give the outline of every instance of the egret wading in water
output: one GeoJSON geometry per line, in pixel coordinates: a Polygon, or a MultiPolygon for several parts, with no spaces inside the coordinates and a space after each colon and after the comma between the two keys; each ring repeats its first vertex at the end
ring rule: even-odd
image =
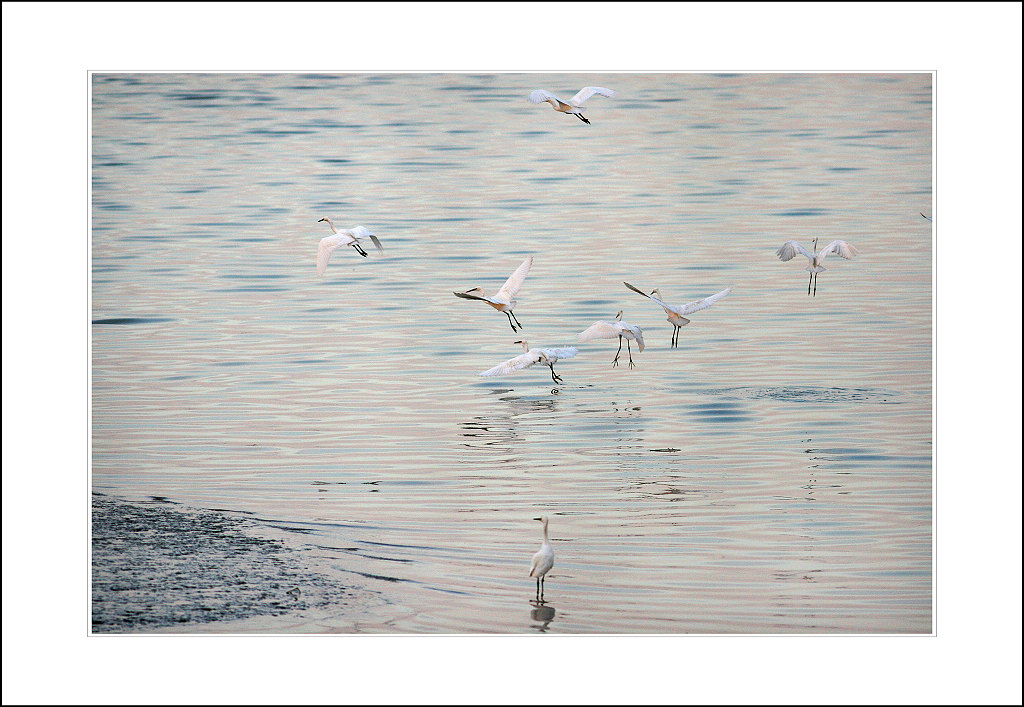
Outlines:
{"type": "Polygon", "coordinates": [[[674,326],[671,342],[671,347],[677,347],[680,328],[691,321],[684,316],[709,307],[730,293],[732,289],[731,285],[722,291],[708,297],[682,305],[670,305],[662,301],[660,291],[656,287],[649,295],[628,283],[624,282],[626,287],[652,300],[662,307],[668,316],[667,320],[674,326]]]}
{"type": "Polygon", "coordinates": [[[812,295],[811,282],[814,281],[814,292],[816,296],[816,282],[818,273],[827,269],[821,264],[830,253],[835,253],[846,259],[852,258],[859,253],[855,247],[842,240],[834,240],[821,250],[817,251],[818,237],[813,240],[814,252],[810,252],[795,240],[788,241],[781,246],[776,254],[783,261],[789,261],[798,253],[804,255],[810,261],[806,270],[810,273],[808,285],[808,295],[812,295]]]}
{"type": "Polygon", "coordinates": [[[329,260],[333,252],[341,246],[350,245],[363,257],[367,257],[366,251],[358,244],[361,239],[370,239],[381,254],[383,253],[382,246],[376,236],[368,229],[363,226],[356,226],[350,229],[337,229],[329,217],[324,217],[317,222],[327,222],[332,231],[333,235],[322,238],[319,243],[317,255],[317,275],[321,276],[325,271],[329,260]]]}
{"type": "Polygon", "coordinates": [[[536,578],[537,584],[536,597],[538,601],[543,601],[543,591],[545,574],[546,575],[554,565],[554,552],[548,536],[548,517],[544,516],[533,519],[542,522],[543,526],[543,543],[539,551],[534,554],[532,558],[529,576],[536,578]]]}
{"type": "Polygon", "coordinates": [[[583,343],[597,339],[619,337],[619,345],[616,355],[612,362],[614,367],[618,365],[618,361],[621,351],[622,340],[626,338],[630,369],[635,367],[631,357],[630,340],[636,340],[640,352],[644,351],[644,344],[642,330],[637,326],[621,321],[622,313],[621,309],[616,316],[616,321],[612,322],[602,320],[593,324],[578,335],[578,342],[583,343]]]}
{"type": "Polygon", "coordinates": [[[566,103],[553,94],[543,89],[534,90],[529,96],[529,100],[533,103],[538,104],[542,102],[548,102],[556,111],[575,116],[585,123],[590,124],[589,120],[580,113],[580,106],[593,95],[599,95],[612,98],[618,94],[615,90],[599,87],[584,87],[566,103]]]}
{"type": "Polygon", "coordinates": [[[516,326],[523,327],[512,311],[517,303],[514,299],[531,267],[533,262],[533,255],[527,257],[513,273],[499,290],[492,296],[487,296],[481,288],[477,287],[464,292],[453,292],[457,297],[468,299],[484,301],[498,311],[506,314],[513,331],[518,331],[516,326]]]}
{"type": "Polygon", "coordinates": [[[520,340],[513,343],[522,345],[524,350],[523,354],[508,360],[479,374],[484,377],[501,376],[532,366],[537,363],[542,363],[550,367],[552,380],[557,383],[561,383],[563,379],[554,372],[553,365],[559,360],[574,357],[578,352],[577,347],[530,349],[527,340],[520,340]]]}

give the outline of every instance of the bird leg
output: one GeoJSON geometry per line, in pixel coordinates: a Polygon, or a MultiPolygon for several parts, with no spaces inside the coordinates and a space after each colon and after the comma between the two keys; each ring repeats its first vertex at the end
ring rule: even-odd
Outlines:
{"type": "Polygon", "coordinates": [[[590,125],[590,121],[583,116],[583,115],[579,113],[575,113],[574,115],[575,115],[583,122],[590,125]]]}
{"type": "Polygon", "coordinates": [[[675,326],[674,327],[672,338],[671,347],[673,348],[677,347],[677,339],[680,328],[681,327],[675,326]]]}
{"type": "Polygon", "coordinates": [[[816,287],[817,273],[815,273],[814,276],[814,286],[813,295],[811,296],[816,296],[816,287]]]}
{"type": "Polygon", "coordinates": [[[562,383],[562,378],[556,374],[553,369],[553,364],[549,363],[549,367],[551,370],[551,376],[553,381],[557,383],[562,383]]]}
{"type": "Polygon", "coordinates": [[[808,295],[811,295],[811,283],[814,276],[814,275],[813,271],[809,276],[808,289],[808,295]]]}
{"type": "Polygon", "coordinates": [[[364,257],[367,257],[367,254],[364,249],[361,248],[357,242],[350,243],[355,249],[358,253],[364,257]]]}
{"type": "Polygon", "coordinates": [[[541,579],[539,576],[536,581],[536,593],[535,595],[537,600],[539,601],[541,596],[541,579]]]}
{"type": "Polygon", "coordinates": [[[627,341],[627,348],[629,355],[629,366],[631,369],[635,367],[635,365],[631,358],[631,350],[628,338],[627,341]]]}
{"type": "Polygon", "coordinates": [[[620,334],[619,339],[619,346],[615,357],[613,360],[613,367],[616,367],[618,365],[618,361],[621,351],[622,336],[620,334]]]}
{"type": "Polygon", "coordinates": [[[513,311],[508,312],[511,314],[511,318],[515,320],[515,322],[519,327],[521,329],[523,328],[521,324],[515,316],[513,311]]]}
{"type": "Polygon", "coordinates": [[[517,329],[516,326],[512,323],[512,319],[511,312],[507,311],[505,312],[509,321],[511,327],[514,332],[518,330],[517,329]]]}

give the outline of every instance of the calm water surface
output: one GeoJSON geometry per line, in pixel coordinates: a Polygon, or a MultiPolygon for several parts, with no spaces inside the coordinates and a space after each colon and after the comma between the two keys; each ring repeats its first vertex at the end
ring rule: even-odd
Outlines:
{"type": "Polygon", "coordinates": [[[183,504],[244,514],[308,554],[310,566],[379,593],[381,601],[363,615],[337,612],[205,629],[419,632],[930,632],[932,619],[931,226],[917,212],[931,213],[931,75],[546,75],[263,75],[95,74],[92,86],[92,482],[94,490],[127,498],[162,496],[183,504]],[[494,380],[476,374],[522,351],[503,314],[451,294],[477,286],[493,292],[528,253],[536,257],[515,308],[531,346],[572,346],[579,331],[618,312],[645,330],[646,351],[632,353],[637,368],[611,367],[617,340],[581,344],[579,356],[555,365],[565,384],[555,386],[543,365],[494,380]],[[846,239],[861,251],[855,260],[828,259],[814,298],[806,296],[805,259],[781,263],[773,253],[785,240],[846,239]],[[315,252],[329,214],[339,226],[366,225],[382,239],[385,257],[338,250],[322,279],[315,276],[315,252]],[[694,316],[671,349],[671,327],[658,305],[624,288],[624,280],[679,304],[734,286],[732,295],[694,316]],[[567,97],[585,84],[615,88],[618,99],[592,98],[585,107],[591,126],[525,100],[540,86],[567,97]],[[541,514],[549,515],[557,563],[547,579],[546,605],[534,605],[528,560],[539,546],[541,514]]]}

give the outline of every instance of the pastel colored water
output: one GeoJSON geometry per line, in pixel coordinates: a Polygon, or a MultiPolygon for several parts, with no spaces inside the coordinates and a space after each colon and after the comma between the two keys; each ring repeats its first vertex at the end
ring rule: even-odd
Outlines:
{"type": "Polygon", "coordinates": [[[932,225],[918,214],[931,212],[931,74],[273,75],[95,74],[92,87],[92,480],[94,490],[127,498],[161,496],[188,505],[246,514],[308,553],[312,565],[381,595],[371,617],[328,612],[298,630],[409,632],[930,632],[932,619],[932,225]],[[565,384],[555,386],[543,365],[495,380],[476,374],[520,352],[520,335],[536,346],[573,346],[577,332],[620,311],[645,330],[646,351],[631,351],[637,368],[611,367],[617,340],[581,344],[579,356],[556,364],[565,384]],[[338,250],[322,279],[315,276],[315,252],[329,214],[341,226],[364,224],[381,237],[385,257],[338,250]],[[493,292],[528,253],[536,257],[515,309],[525,331],[512,333],[503,314],[451,295],[478,285],[493,292]],[[782,264],[773,252],[791,237],[808,244],[843,237],[861,251],[855,260],[832,257],[809,298],[804,258],[782,264]],[[732,295],[694,316],[671,349],[672,328],[657,305],[622,286],[624,280],[680,304],[734,286],[732,295]],[[585,106],[591,126],[525,99],[538,86],[567,97],[586,84],[616,88],[618,99],[593,98],[585,106]],[[556,562],[547,582],[546,605],[534,606],[528,560],[539,546],[541,514],[550,516],[556,562]]]}

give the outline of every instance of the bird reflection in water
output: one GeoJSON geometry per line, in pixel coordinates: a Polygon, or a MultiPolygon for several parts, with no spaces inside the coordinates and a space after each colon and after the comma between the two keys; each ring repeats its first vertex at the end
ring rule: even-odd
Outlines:
{"type": "Polygon", "coordinates": [[[542,633],[547,631],[549,625],[556,615],[555,609],[544,601],[538,599],[534,599],[529,602],[532,607],[530,613],[530,617],[532,622],[531,627],[542,633]]]}

